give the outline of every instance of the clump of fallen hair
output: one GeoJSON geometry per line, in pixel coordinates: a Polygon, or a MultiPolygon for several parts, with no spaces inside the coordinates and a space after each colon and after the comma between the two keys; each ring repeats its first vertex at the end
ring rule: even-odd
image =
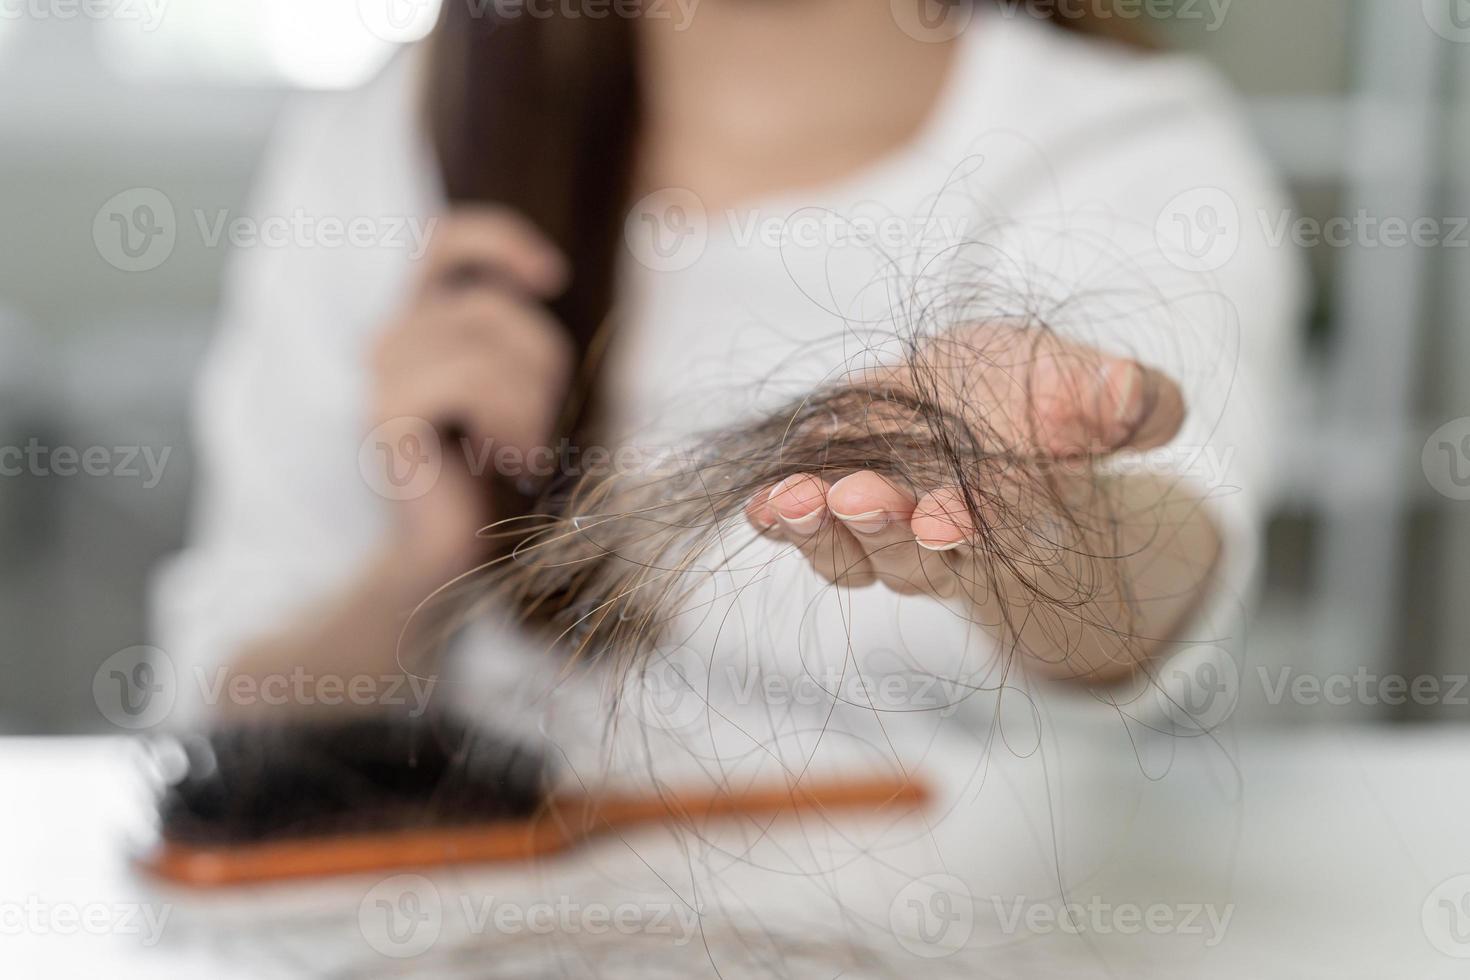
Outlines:
{"type": "MultiPolygon", "coordinates": [[[[974,534],[969,588],[977,597],[1003,578],[1022,601],[998,603],[1001,622],[985,624],[1015,639],[1020,633],[1015,618],[1057,617],[1058,623],[1090,620],[1089,605],[1104,596],[1128,604],[1114,549],[1107,548],[1114,511],[1086,452],[1062,457],[1034,449],[1036,419],[995,421],[997,406],[965,381],[993,353],[961,337],[908,341],[897,365],[851,373],[772,413],[690,440],[686,450],[665,452],[632,471],[587,474],[543,498],[535,514],[491,526],[481,535],[509,542],[507,552],[458,583],[453,591],[519,611],[528,622],[551,623],[551,642],[574,659],[608,661],[630,669],[665,639],[665,628],[686,604],[703,574],[732,565],[758,538],[747,529],[744,511],[753,495],[793,475],[810,474],[833,482],[857,471],[873,471],[917,496],[940,487],[956,488],[974,534]]],[[[1109,624],[1121,650],[1130,642],[1127,632],[1109,624]]],[[[1045,327],[1035,326],[1026,336],[1045,337],[1045,327]]],[[[1024,392],[1032,382],[1020,377],[1014,383],[1024,392]]],[[[1063,639],[1069,630],[1061,624],[1053,631],[1063,639]]]]}

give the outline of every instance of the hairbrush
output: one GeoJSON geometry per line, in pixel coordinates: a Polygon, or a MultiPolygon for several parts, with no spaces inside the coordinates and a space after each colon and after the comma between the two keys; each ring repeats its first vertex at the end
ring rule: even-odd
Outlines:
{"type": "Polygon", "coordinates": [[[555,789],[549,757],[528,744],[442,718],[376,719],[239,726],[184,740],[184,772],[162,791],[159,842],[138,861],[146,871],[173,882],[202,887],[464,863],[523,860],[569,848],[595,835],[647,823],[738,816],[768,816],[846,808],[915,809],[928,797],[922,784],[899,777],[820,780],[644,795],[590,794],[555,789]]]}

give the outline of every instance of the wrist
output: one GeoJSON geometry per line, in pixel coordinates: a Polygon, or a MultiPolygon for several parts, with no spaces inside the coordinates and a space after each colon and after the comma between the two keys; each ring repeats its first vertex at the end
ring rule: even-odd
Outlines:
{"type": "Polygon", "coordinates": [[[388,608],[410,610],[473,565],[455,555],[431,553],[405,546],[401,541],[394,539],[379,549],[368,565],[360,584],[359,592],[388,608]]]}

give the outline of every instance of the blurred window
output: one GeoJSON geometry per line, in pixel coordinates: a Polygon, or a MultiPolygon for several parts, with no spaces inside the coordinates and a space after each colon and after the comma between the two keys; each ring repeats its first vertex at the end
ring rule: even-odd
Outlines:
{"type": "Polygon", "coordinates": [[[383,64],[397,46],[427,35],[437,16],[440,0],[259,0],[250,4],[217,0],[114,0],[114,14],[99,19],[97,40],[102,58],[116,73],[129,77],[204,79],[228,83],[332,89],[349,87],[364,81],[383,64]]]}

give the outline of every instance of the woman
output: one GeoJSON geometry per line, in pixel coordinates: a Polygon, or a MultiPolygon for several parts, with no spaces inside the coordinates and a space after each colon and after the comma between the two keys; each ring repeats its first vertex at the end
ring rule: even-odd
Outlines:
{"type": "MultiPolygon", "coordinates": [[[[663,444],[809,389],[841,363],[817,341],[843,331],[876,265],[830,240],[796,258],[839,253],[814,300],[813,276],[759,229],[811,208],[846,216],[877,201],[887,215],[949,214],[962,237],[985,240],[1002,215],[1013,251],[1038,222],[1107,212],[1107,248],[1135,258],[1168,244],[1171,202],[1220,194],[1243,214],[1226,262],[1211,262],[1210,349],[1227,352],[1230,399],[1220,403],[1200,377],[1168,377],[1170,366],[1131,356],[1161,348],[1099,335],[1067,339],[1054,364],[1082,352],[1096,382],[1081,394],[1070,376],[1037,405],[1041,443],[1148,449],[1179,439],[1230,461],[1227,496],[1189,480],[1147,485],[1174,534],[1147,536],[1120,561],[1142,602],[1087,611],[1093,638],[1033,630],[1020,643],[1037,672],[1104,684],[1127,676],[1199,617],[1208,593],[1237,598],[1246,587],[1269,464],[1268,422],[1287,375],[1299,288],[1291,257],[1271,250],[1248,215],[1280,200],[1219,85],[1192,59],[1155,56],[1048,24],[1021,4],[935,6],[927,0],[704,0],[691,18],[476,17],[480,5],[447,4],[437,36],[359,92],[319,98],[286,121],[264,166],[255,202],[259,212],[367,217],[386,229],[435,215],[432,243],[421,258],[401,236],[336,251],[299,246],[237,254],[230,274],[228,314],[200,387],[201,500],[191,546],[162,575],[157,592],[160,645],[184,663],[183,698],[249,714],[263,698],[209,693],[224,678],[306,673],[288,700],[293,710],[329,701],[311,677],[362,678],[363,703],[402,701],[397,646],[407,615],[428,593],[485,557],[474,530],[526,507],[456,447],[531,449],[593,432],[663,444]],[[1135,642],[1123,659],[1105,635],[1126,611],[1135,642]],[[962,170],[965,191],[935,203],[962,170]],[[415,485],[416,464],[438,475],[415,485]]],[[[972,536],[937,486],[912,493],[865,473],[830,485],[813,477],[788,481],[751,501],[755,529],[806,556],[819,578],[895,586],[862,622],[838,620],[860,642],[882,642],[881,631],[928,603],[972,536]]],[[[481,706],[520,670],[513,646],[534,662],[544,644],[501,627],[492,643],[462,643],[463,670],[505,675],[454,685],[481,706]]],[[[1025,344],[1024,332],[997,331],[988,342],[1000,356],[1025,344]]]]}

